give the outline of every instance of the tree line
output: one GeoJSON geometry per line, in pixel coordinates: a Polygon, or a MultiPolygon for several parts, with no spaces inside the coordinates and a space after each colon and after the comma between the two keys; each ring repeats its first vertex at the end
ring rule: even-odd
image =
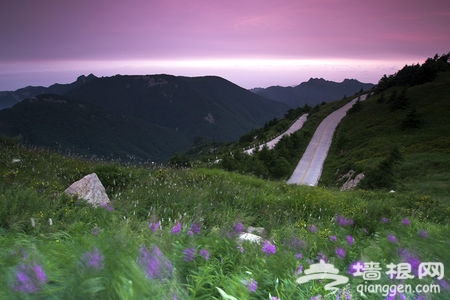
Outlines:
{"type": "Polygon", "coordinates": [[[439,72],[444,72],[450,70],[449,58],[450,58],[450,52],[440,56],[437,54],[432,58],[428,58],[422,65],[418,64],[412,65],[406,65],[400,70],[396,73],[389,76],[385,75],[379,80],[378,84],[375,89],[375,93],[379,93],[391,87],[396,86],[412,86],[422,84],[434,80],[439,72]]]}

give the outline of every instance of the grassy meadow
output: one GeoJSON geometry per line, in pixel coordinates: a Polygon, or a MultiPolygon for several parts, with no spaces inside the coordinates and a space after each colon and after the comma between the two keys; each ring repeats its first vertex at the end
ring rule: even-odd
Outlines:
{"type": "Polygon", "coordinates": [[[450,204],[449,200],[450,180],[450,125],[449,121],[450,111],[450,72],[446,71],[438,74],[437,78],[433,81],[411,87],[405,86],[395,86],[375,95],[370,96],[366,101],[362,102],[357,110],[348,114],[339,125],[325,164],[320,183],[329,187],[339,184],[337,178],[352,169],[358,172],[363,172],[367,175],[381,175],[388,180],[374,187],[429,197],[446,206],[450,204]],[[380,169],[380,164],[396,148],[401,155],[396,163],[387,173],[380,169]]]}
{"type": "Polygon", "coordinates": [[[271,181],[217,169],[200,168],[180,169],[160,167],[129,166],[64,156],[47,151],[26,148],[7,138],[0,140],[0,267],[0,299],[301,299],[446,299],[450,298],[449,275],[430,274],[422,278],[418,277],[421,262],[438,262],[450,267],[448,251],[450,245],[449,208],[435,206],[433,196],[410,193],[362,190],[341,192],[320,188],[287,185],[282,181],[271,181]],[[70,184],[92,172],[96,172],[103,183],[111,200],[111,206],[95,208],[88,206],[81,200],[68,197],[63,192],[70,184]],[[349,283],[337,286],[337,291],[324,290],[330,279],[314,280],[299,285],[295,280],[306,275],[305,270],[321,260],[334,265],[340,274],[349,278],[349,283]],[[350,268],[358,263],[380,262],[380,277],[375,281],[365,280],[350,268]],[[264,228],[263,243],[238,242],[237,237],[250,226],[264,228]],[[406,279],[389,277],[387,264],[408,263],[411,268],[406,279]],[[430,292],[401,291],[401,285],[425,286],[430,292]],[[386,285],[390,290],[371,291],[370,284],[386,285]]]}
{"type": "Polygon", "coordinates": [[[318,187],[286,185],[285,180],[321,119],[350,98],[313,108],[305,107],[290,111],[283,120],[275,120],[241,138],[237,145],[227,145],[223,154],[237,148],[227,159],[228,168],[203,162],[178,164],[190,168],[180,168],[155,165],[130,165],[66,156],[42,149],[35,149],[21,145],[17,139],[0,137],[0,299],[262,299],[274,300],[409,299],[413,300],[450,299],[450,277],[444,269],[450,266],[450,210],[448,194],[450,173],[449,138],[449,87],[448,56],[436,57],[421,66],[406,66],[395,75],[382,77],[374,95],[353,107],[337,129],[318,187]],[[82,200],[64,195],[64,189],[91,172],[98,174],[112,202],[104,207],[91,207],[82,200]],[[307,111],[311,114],[302,130],[282,140],[273,151],[263,150],[251,157],[242,155],[242,147],[267,140],[288,126],[297,116],[307,111]],[[339,177],[351,170],[366,173],[360,189],[339,192],[339,177]],[[252,227],[262,228],[260,243],[242,241],[237,238],[252,227]]]}

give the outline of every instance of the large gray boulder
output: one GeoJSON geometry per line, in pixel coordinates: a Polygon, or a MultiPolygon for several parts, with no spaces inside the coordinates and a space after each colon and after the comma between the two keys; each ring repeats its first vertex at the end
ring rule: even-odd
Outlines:
{"type": "Polygon", "coordinates": [[[75,195],[87,201],[87,202],[95,207],[100,206],[105,207],[111,202],[107,195],[104,187],[96,174],[92,173],[87,175],[81,179],[75,182],[65,190],[65,193],[69,195],[75,195]]]}

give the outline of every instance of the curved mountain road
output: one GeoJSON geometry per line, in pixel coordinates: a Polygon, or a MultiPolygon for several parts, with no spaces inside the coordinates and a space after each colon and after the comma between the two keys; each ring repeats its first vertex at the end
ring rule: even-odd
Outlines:
{"type": "MultiPolygon", "coordinates": [[[[306,122],[308,114],[302,114],[285,132],[266,143],[264,144],[259,146],[258,149],[260,150],[265,146],[267,146],[269,150],[274,148],[276,144],[280,141],[282,137],[286,135],[290,135],[295,132],[301,129],[305,122],[306,122]]],[[[252,155],[255,150],[258,147],[256,147],[243,151],[246,153],[250,155],[252,155]]]]}
{"type": "Polygon", "coordinates": [[[349,110],[358,100],[362,101],[366,99],[367,95],[363,95],[354,99],[342,107],[338,109],[326,117],[320,124],[316,130],[305,152],[299,162],[293,173],[287,182],[289,184],[305,185],[316,186],[322,173],[323,165],[328,153],[336,127],[349,110]]]}

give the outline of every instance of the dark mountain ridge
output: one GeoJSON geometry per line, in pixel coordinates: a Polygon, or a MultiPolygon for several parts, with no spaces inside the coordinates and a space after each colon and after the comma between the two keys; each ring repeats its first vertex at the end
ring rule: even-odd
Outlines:
{"type": "Polygon", "coordinates": [[[220,141],[231,141],[254,128],[258,128],[271,119],[282,116],[287,110],[287,106],[254,94],[222,78],[213,76],[190,78],[162,75],[120,75],[98,78],[92,75],[79,77],[76,82],[66,85],[53,85],[48,88],[28,88],[27,91],[47,92],[46,94],[31,97],[9,108],[0,111],[0,131],[9,135],[21,135],[25,143],[41,146],[54,147],[60,150],[97,156],[122,158],[135,157],[140,160],[163,161],[179,151],[187,150],[196,138],[220,141]]]}
{"type": "Polygon", "coordinates": [[[267,88],[257,88],[251,90],[255,93],[270,99],[284,103],[290,107],[295,108],[306,105],[315,106],[323,102],[328,102],[337,100],[347,96],[352,95],[362,90],[368,90],[374,87],[374,84],[368,83],[363,83],[354,79],[346,79],[340,83],[326,80],[322,78],[312,78],[305,82],[293,87],[272,86],[267,88]]]}
{"type": "Polygon", "coordinates": [[[118,112],[131,115],[178,131],[191,138],[199,136],[222,141],[227,141],[235,139],[237,133],[245,133],[244,129],[260,126],[269,119],[280,116],[288,109],[285,105],[258,96],[220,77],[210,76],[191,78],[160,74],[143,76],[129,75],[119,75],[92,80],[81,86],[71,90],[65,95],[77,99],[82,99],[90,103],[118,112]]]}
{"type": "Polygon", "coordinates": [[[85,83],[93,79],[98,78],[94,75],[90,74],[87,76],[83,75],[79,76],[75,82],[67,84],[62,84],[56,83],[48,87],[38,86],[29,86],[13,91],[0,91],[0,110],[6,108],[11,107],[16,104],[25,99],[30,98],[36,96],[40,94],[64,94],[72,89],[85,83]]]}
{"type": "Polygon", "coordinates": [[[54,94],[44,94],[24,100],[12,108],[0,111],[0,117],[1,131],[6,134],[12,136],[20,135],[25,144],[42,146],[89,157],[99,157],[109,159],[151,159],[158,161],[165,159],[168,151],[167,145],[171,145],[170,149],[178,150],[183,149],[183,145],[187,143],[182,136],[168,129],[127,115],[119,114],[93,104],[54,94]]]}

